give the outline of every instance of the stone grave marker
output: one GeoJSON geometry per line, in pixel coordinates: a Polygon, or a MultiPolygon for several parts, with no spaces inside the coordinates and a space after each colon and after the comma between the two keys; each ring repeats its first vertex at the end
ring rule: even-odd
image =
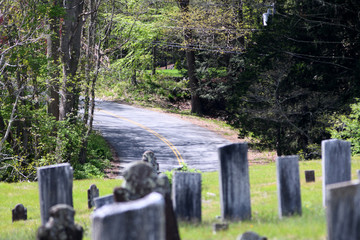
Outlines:
{"type": "Polygon", "coordinates": [[[149,150],[144,152],[142,157],[142,161],[149,163],[152,167],[155,173],[159,173],[159,164],[157,162],[157,158],[155,156],[154,152],[153,152],[149,150]]]}
{"type": "Polygon", "coordinates": [[[246,220],[251,219],[251,211],[250,192],[249,177],[247,153],[248,151],[247,143],[236,143],[220,147],[218,150],[220,165],[220,169],[219,173],[221,210],[221,218],[229,220],[246,220]]]}
{"type": "Polygon", "coordinates": [[[95,184],[92,184],[87,191],[88,201],[88,208],[90,209],[95,206],[94,198],[95,198],[99,197],[99,190],[95,184]]]}
{"type": "Polygon", "coordinates": [[[315,182],[315,171],[313,170],[305,170],[305,178],[306,182],[315,182]]]}
{"type": "Polygon", "coordinates": [[[27,208],[25,208],[23,204],[17,204],[13,210],[12,208],[12,222],[22,220],[27,220],[27,208]]]}
{"type": "Polygon", "coordinates": [[[123,181],[123,186],[114,189],[114,198],[115,202],[126,202],[136,200],[142,198],[152,192],[156,192],[161,194],[164,198],[165,204],[165,208],[166,240],[180,240],[177,221],[173,207],[171,197],[170,184],[168,179],[166,175],[162,174],[158,175],[151,164],[143,161],[139,161],[128,165],[124,172],[125,183],[123,181]]]}
{"type": "Polygon", "coordinates": [[[172,196],[173,204],[176,215],[179,220],[188,221],[201,222],[201,173],[179,172],[174,172],[172,186],[172,196]]]}
{"type": "Polygon", "coordinates": [[[322,163],[323,181],[322,185],[323,185],[323,201],[324,207],[326,202],[326,186],[330,184],[348,181],[352,180],[351,179],[351,146],[350,142],[336,139],[326,140],[322,141],[322,163]]]}
{"type": "Polygon", "coordinates": [[[261,236],[256,233],[251,231],[248,231],[244,233],[243,234],[238,236],[236,240],[267,240],[267,237],[261,236]]]}
{"type": "Polygon", "coordinates": [[[299,171],[298,156],[285,156],[276,158],[277,176],[277,182],[278,202],[279,214],[280,218],[284,216],[290,216],[296,214],[302,215],[301,197],[300,182],[299,171]]]}
{"type": "Polygon", "coordinates": [[[37,240],[81,240],[83,236],[83,228],[79,225],[74,223],[74,217],[75,213],[74,209],[70,206],[65,204],[59,204],[54,206],[50,210],[50,218],[46,224],[38,228],[37,235],[37,240]]]}
{"type": "Polygon", "coordinates": [[[224,231],[228,230],[229,226],[229,224],[225,222],[221,223],[213,223],[212,226],[213,234],[215,234],[220,231],[224,231]]]}
{"type": "Polygon", "coordinates": [[[116,203],[104,206],[96,211],[92,214],[92,240],[165,240],[165,205],[163,196],[161,194],[153,192],[146,196],[137,200],[126,202],[116,203]]]}
{"type": "Polygon", "coordinates": [[[339,183],[330,185],[327,185],[326,194],[327,194],[326,201],[327,229],[328,236],[327,240],[356,240],[360,239],[360,184],[358,180],[352,181],[339,183]]]}
{"type": "Polygon", "coordinates": [[[357,170],[357,174],[359,181],[360,179],[360,170],[357,170]]]}
{"type": "Polygon", "coordinates": [[[73,170],[69,163],[65,163],[37,168],[37,171],[39,190],[40,210],[41,214],[41,221],[43,226],[47,222],[50,216],[49,212],[51,207],[58,204],[65,204],[73,206],[73,198],[72,194],[73,182],[73,170]]]}
{"type": "Polygon", "coordinates": [[[94,198],[94,202],[95,204],[96,210],[106,205],[112,204],[114,202],[114,198],[113,194],[108,194],[110,195],[106,195],[101,197],[94,198]]]}

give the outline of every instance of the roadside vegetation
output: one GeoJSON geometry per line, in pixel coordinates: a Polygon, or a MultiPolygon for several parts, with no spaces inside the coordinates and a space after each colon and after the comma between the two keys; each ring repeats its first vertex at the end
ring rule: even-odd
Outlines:
{"type": "MultiPolygon", "coordinates": [[[[251,230],[275,240],[287,240],[291,239],[302,240],[321,240],[326,239],[326,226],[325,209],[322,205],[321,161],[300,161],[300,174],[303,216],[296,216],[279,219],[278,214],[276,178],[276,167],[274,162],[264,165],[250,165],[249,169],[251,192],[252,221],[236,222],[230,223],[229,230],[212,234],[212,224],[221,220],[217,218],[220,214],[219,177],[217,172],[202,173],[202,223],[196,224],[179,223],[181,239],[186,240],[196,239],[233,240],[241,233],[251,230]],[[315,170],[316,182],[306,183],[304,177],[304,170],[315,170]]],[[[36,230],[40,225],[40,211],[38,197],[38,184],[33,182],[14,183],[10,184],[1,182],[0,187],[2,193],[0,197],[0,239],[13,240],[30,240],[35,239],[36,230]],[[21,201],[28,210],[28,220],[11,223],[11,209],[21,201]]],[[[100,191],[100,196],[112,193],[114,187],[121,185],[121,180],[113,179],[94,179],[90,180],[76,180],[73,187],[74,207],[76,211],[75,222],[83,226],[85,230],[85,239],[90,239],[91,224],[90,217],[92,210],[87,209],[87,190],[91,184],[96,184],[100,191]]],[[[360,169],[360,157],[352,157],[352,179],[357,178],[356,169],[360,169]]]]}
{"type": "Polygon", "coordinates": [[[68,162],[74,166],[77,179],[98,176],[107,163],[98,164],[96,159],[110,159],[90,147],[95,139],[91,137],[96,96],[124,102],[163,108],[167,111],[222,120],[237,131],[240,138],[248,138],[251,142],[251,148],[263,151],[276,151],[277,155],[299,154],[305,160],[319,158],[321,141],[333,137],[346,139],[352,142],[354,154],[358,152],[358,114],[356,108],[360,92],[359,77],[360,24],[358,20],[360,5],[357,1],[346,0],[341,2],[333,0],[324,2],[283,0],[278,1],[246,0],[240,1],[214,0],[210,1],[84,0],[60,1],[56,0],[44,1],[37,0],[21,1],[3,0],[0,4],[0,180],[11,182],[36,180],[35,167],[57,163],[68,162]],[[264,22],[263,13],[267,14],[268,20],[264,22]]]}

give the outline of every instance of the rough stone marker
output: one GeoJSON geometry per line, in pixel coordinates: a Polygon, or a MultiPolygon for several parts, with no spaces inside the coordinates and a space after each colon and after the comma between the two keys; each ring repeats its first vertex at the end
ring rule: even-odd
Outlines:
{"type": "Polygon", "coordinates": [[[71,206],[63,204],[59,204],[54,206],[50,208],[50,217],[47,223],[39,228],[37,232],[37,240],[81,240],[83,236],[83,229],[81,226],[74,223],[74,219],[75,211],[71,206]]]}
{"type": "Polygon", "coordinates": [[[90,209],[95,206],[94,198],[95,198],[99,197],[99,190],[95,184],[92,184],[87,191],[88,201],[88,208],[90,209]]]}
{"type": "Polygon", "coordinates": [[[158,175],[156,169],[150,164],[143,161],[139,161],[131,164],[124,170],[124,174],[125,182],[123,182],[123,186],[114,189],[114,198],[115,202],[126,202],[139,199],[144,197],[148,194],[152,192],[156,192],[161,194],[164,198],[165,202],[165,216],[166,240],[180,240],[177,221],[173,207],[171,197],[170,184],[168,179],[166,175],[162,174],[158,175]]]}
{"type": "Polygon", "coordinates": [[[221,210],[221,218],[229,220],[246,220],[251,219],[251,212],[250,189],[249,179],[248,162],[247,154],[248,150],[247,143],[236,143],[220,147],[218,150],[220,165],[220,169],[219,173],[221,210]]]}
{"type": "Polygon", "coordinates": [[[276,158],[277,176],[277,183],[278,201],[279,217],[290,216],[295,214],[302,215],[301,195],[300,184],[298,156],[284,156],[276,158]]]}
{"type": "Polygon", "coordinates": [[[72,194],[73,184],[73,170],[68,162],[62,164],[54,165],[43,167],[37,168],[37,171],[39,190],[40,210],[41,214],[41,221],[43,226],[47,222],[50,216],[49,212],[51,207],[58,204],[65,204],[73,207],[73,198],[72,194]]]}
{"type": "Polygon", "coordinates": [[[95,204],[96,210],[106,205],[112,204],[114,202],[114,198],[113,194],[108,194],[110,195],[106,195],[101,197],[94,198],[94,202],[95,204]]]}
{"type": "Polygon", "coordinates": [[[325,207],[326,199],[326,185],[342,182],[349,181],[351,180],[351,146],[350,142],[345,141],[336,139],[332,139],[330,140],[326,140],[322,141],[322,158],[323,186],[323,204],[325,207]]]}
{"type": "Polygon", "coordinates": [[[165,204],[163,196],[161,194],[153,192],[141,199],[128,202],[116,203],[104,206],[96,211],[92,214],[92,240],[165,240],[165,204]]]}
{"type": "Polygon", "coordinates": [[[179,172],[175,172],[173,176],[172,197],[174,209],[176,214],[177,218],[184,221],[188,221],[201,222],[201,173],[179,172]]]}
{"type": "Polygon", "coordinates": [[[27,220],[27,208],[25,208],[23,204],[17,204],[13,210],[12,208],[12,222],[22,220],[27,220]]]}
{"type": "Polygon", "coordinates": [[[328,236],[328,240],[356,240],[360,239],[360,184],[358,180],[351,182],[345,182],[329,185],[327,186],[326,193],[327,194],[326,201],[327,227],[328,236]]]}

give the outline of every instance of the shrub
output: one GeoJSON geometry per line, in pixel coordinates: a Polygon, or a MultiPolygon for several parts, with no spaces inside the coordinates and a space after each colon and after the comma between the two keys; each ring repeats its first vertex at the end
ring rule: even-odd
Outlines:
{"type": "Polygon", "coordinates": [[[333,121],[333,127],[329,129],[332,138],[340,139],[349,141],[352,146],[352,155],[360,154],[360,121],[359,123],[360,117],[360,102],[358,98],[356,103],[350,105],[351,109],[351,113],[348,115],[344,115],[334,116],[333,121]]]}

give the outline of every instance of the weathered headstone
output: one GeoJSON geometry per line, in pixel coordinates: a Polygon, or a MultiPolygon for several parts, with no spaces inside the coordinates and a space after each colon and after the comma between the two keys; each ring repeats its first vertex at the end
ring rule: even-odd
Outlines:
{"type": "Polygon", "coordinates": [[[326,186],[330,184],[342,182],[351,180],[351,146],[350,142],[336,139],[332,139],[330,140],[326,140],[322,141],[322,163],[323,181],[322,186],[323,184],[323,201],[324,207],[326,202],[326,186]]]}
{"type": "Polygon", "coordinates": [[[267,237],[265,237],[261,236],[254,232],[250,231],[248,231],[237,237],[237,240],[267,240],[267,237]]]}
{"type": "Polygon", "coordinates": [[[94,202],[95,204],[96,210],[106,205],[112,204],[114,202],[114,198],[113,194],[110,194],[105,196],[94,198],[94,202]]]}
{"type": "Polygon", "coordinates": [[[165,202],[166,236],[166,240],[180,240],[177,221],[173,207],[171,198],[170,185],[169,181],[166,175],[162,174],[159,175],[155,172],[150,164],[142,161],[138,161],[128,165],[124,171],[124,175],[125,181],[122,187],[116,188],[114,190],[114,198],[115,202],[126,202],[142,198],[143,197],[152,192],[156,192],[161,194],[164,198],[165,202]]]}
{"type": "Polygon", "coordinates": [[[225,222],[223,223],[213,223],[212,227],[213,231],[213,234],[215,234],[220,231],[224,231],[228,230],[229,226],[229,224],[225,222]]]}
{"type": "Polygon", "coordinates": [[[223,219],[234,220],[246,220],[251,219],[250,187],[249,182],[248,162],[247,155],[248,148],[247,147],[247,143],[236,143],[221,147],[218,149],[220,164],[219,179],[220,177],[220,189],[221,211],[221,215],[223,219]]]}
{"type": "Polygon", "coordinates": [[[94,212],[92,216],[92,240],[165,240],[165,212],[164,199],[160,193],[152,193],[138,200],[128,202],[118,203],[107,205],[94,212]]]}
{"type": "Polygon", "coordinates": [[[173,176],[172,193],[173,204],[174,208],[177,218],[184,221],[188,221],[201,222],[201,173],[179,172],[175,172],[173,176]]]}
{"type": "Polygon", "coordinates": [[[327,194],[326,201],[327,224],[328,240],[356,240],[360,239],[360,184],[358,180],[351,182],[345,182],[329,185],[327,186],[326,193],[327,194]]]}
{"type": "Polygon", "coordinates": [[[41,214],[41,221],[43,226],[48,220],[50,215],[49,212],[51,207],[58,204],[65,204],[73,206],[73,198],[72,194],[73,182],[73,170],[68,162],[62,164],[54,165],[43,167],[37,168],[37,171],[39,190],[40,210],[41,214]]]}
{"type": "Polygon", "coordinates": [[[155,156],[154,152],[153,152],[149,150],[145,152],[144,153],[142,157],[142,161],[149,163],[152,167],[155,173],[158,173],[159,171],[159,163],[158,165],[157,160],[155,156]]]}
{"type": "Polygon", "coordinates": [[[17,204],[13,210],[12,208],[12,222],[22,220],[27,220],[27,208],[25,208],[23,204],[17,204]]]}
{"type": "Polygon", "coordinates": [[[99,196],[99,190],[96,186],[95,184],[92,184],[87,191],[88,201],[88,208],[90,209],[95,206],[94,198],[100,197],[99,196]]]}
{"type": "Polygon", "coordinates": [[[305,178],[306,182],[315,182],[315,171],[313,170],[305,170],[305,178]]]}
{"type": "Polygon", "coordinates": [[[50,208],[50,217],[47,223],[39,228],[37,234],[37,240],[81,240],[83,236],[83,228],[80,226],[74,223],[74,219],[75,211],[71,206],[63,204],[59,204],[54,206],[50,208]]]}
{"type": "Polygon", "coordinates": [[[301,193],[300,186],[299,169],[298,156],[285,156],[276,158],[277,174],[277,180],[278,202],[279,214],[280,218],[284,216],[290,216],[296,214],[301,215],[302,211],[301,200],[301,193]]]}

